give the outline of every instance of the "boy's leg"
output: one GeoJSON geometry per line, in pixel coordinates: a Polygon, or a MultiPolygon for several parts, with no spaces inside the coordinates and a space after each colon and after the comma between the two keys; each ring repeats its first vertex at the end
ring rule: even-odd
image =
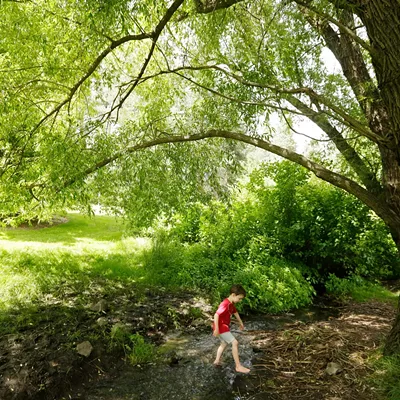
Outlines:
{"type": "Polygon", "coordinates": [[[239,358],[238,345],[238,341],[235,339],[232,343],[232,353],[235,363],[237,373],[238,372],[245,373],[249,373],[250,371],[251,370],[241,365],[239,358]]]}
{"type": "Polygon", "coordinates": [[[227,343],[221,340],[221,343],[217,351],[216,360],[215,358],[214,365],[220,365],[220,361],[222,354],[225,349],[227,345],[227,343]]]}

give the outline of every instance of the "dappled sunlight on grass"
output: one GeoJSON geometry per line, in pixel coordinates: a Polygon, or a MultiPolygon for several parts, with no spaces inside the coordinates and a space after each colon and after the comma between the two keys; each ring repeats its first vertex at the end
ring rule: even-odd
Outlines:
{"type": "Polygon", "coordinates": [[[40,243],[58,243],[66,245],[73,244],[78,240],[86,239],[103,242],[118,241],[123,238],[123,221],[114,217],[106,216],[96,216],[91,218],[76,214],[68,214],[66,217],[68,221],[63,223],[48,226],[40,228],[30,227],[32,228],[0,228],[0,238],[1,242],[7,241],[10,242],[22,242],[27,243],[31,242],[40,243]]]}
{"type": "Polygon", "coordinates": [[[363,302],[372,299],[380,301],[386,301],[391,302],[396,304],[399,293],[394,293],[383,287],[376,285],[372,286],[357,288],[352,292],[352,297],[357,301],[363,302]]]}
{"type": "Polygon", "coordinates": [[[111,292],[118,282],[138,282],[143,278],[142,257],[143,250],[150,246],[150,240],[146,238],[123,237],[123,225],[114,218],[101,216],[90,219],[75,214],[69,216],[69,222],[59,225],[40,229],[36,228],[6,229],[1,230],[0,249],[0,311],[38,302],[46,302],[50,298],[67,299],[71,296],[78,297],[87,297],[98,291],[100,286],[111,292]]]}
{"type": "Polygon", "coordinates": [[[5,249],[9,251],[29,251],[33,250],[37,252],[51,250],[64,250],[78,253],[85,252],[99,251],[112,252],[116,252],[121,251],[121,249],[127,250],[130,246],[135,249],[146,248],[150,247],[150,239],[146,238],[127,238],[116,241],[104,241],[83,237],[74,237],[74,242],[39,242],[30,240],[28,241],[12,241],[0,239],[0,250],[5,249]]]}

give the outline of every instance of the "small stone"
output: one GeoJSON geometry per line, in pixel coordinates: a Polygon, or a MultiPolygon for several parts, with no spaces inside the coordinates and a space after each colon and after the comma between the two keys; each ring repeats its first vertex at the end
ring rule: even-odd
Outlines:
{"type": "Polygon", "coordinates": [[[88,340],[77,345],[77,350],[78,354],[88,357],[91,353],[93,349],[93,348],[90,342],[88,340]]]}
{"type": "Polygon", "coordinates": [[[331,362],[327,364],[326,373],[329,375],[335,375],[342,371],[342,367],[338,363],[332,362],[331,362]]]}

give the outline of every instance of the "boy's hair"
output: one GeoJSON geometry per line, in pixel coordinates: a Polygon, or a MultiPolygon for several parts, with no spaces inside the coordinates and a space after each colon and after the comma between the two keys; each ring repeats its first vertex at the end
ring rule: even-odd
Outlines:
{"type": "Polygon", "coordinates": [[[246,292],[243,286],[235,284],[236,285],[232,285],[230,289],[230,294],[240,295],[244,295],[242,296],[246,297],[246,292]]]}

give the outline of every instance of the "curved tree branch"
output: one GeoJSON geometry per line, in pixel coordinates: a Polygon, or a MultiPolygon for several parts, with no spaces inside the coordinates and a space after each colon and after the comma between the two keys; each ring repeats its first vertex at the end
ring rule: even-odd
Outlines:
{"type": "MultiPolygon", "coordinates": [[[[176,73],[180,71],[187,70],[197,71],[204,70],[214,70],[219,71],[241,83],[246,86],[268,89],[275,93],[283,95],[304,94],[308,96],[313,102],[317,102],[324,105],[338,115],[329,114],[334,118],[372,141],[383,145],[387,145],[387,140],[373,132],[364,124],[347,113],[340,107],[336,105],[325,97],[316,93],[313,89],[308,87],[292,88],[286,88],[276,85],[262,83],[249,81],[239,75],[217,65],[207,65],[205,66],[188,66],[180,67],[167,71],[161,71],[153,76],[170,73],[176,73]]],[[[150,77],[145,77],[142,79],[150,79],[150,77]]]]}
{"type": "Polygon", "coordinates": [[[294,96],[289,96],[285,98],[295,107],[302,112],[307,115],[307,117],[321,128],[334,143],[336,147],[359,177],[361,181],[369,191],[376,193],[381,193],[382,188],[375,175],[367,166],[354,149],[335,127],[331,125],[329,121],[323,113],[316,112],[294,96]]]}
{"type": "Polygon", "coordinates": [[[208,138],[222,138],[235,140],[252,145],[270,152],[301,165],[313,173],[319,178],[355,196],[370,208],[385,221],[397,221],[400,225],[400,218],[380,197],[366,189],[354,181],[344,176],[334,172],[311,160],[293,151],[273,144],[267,141],[236,132],[214,129],[212,129],[206,132],[192,135],[176,136],[166,136],[132,146],[122,151],[116,153],[112,156],[101,161],[81,173],[77,176],[65,182],[58,192],[102,168],[125,155],[133,152],[163,144],[189,142],[201,140],[208,138]]]}
{"type": "Polygon", "coordinates": [[[218,96],[225,99],[238,104],[247,105],[251,105],[258,106],[266,108],[271,108],[277,110],[283,111],[287,111],[294,114],[304,115],[304,114],[293,109],[289,109],[284,107],[268,103],[261,101],[248,101],[240,99],[230,96],[226,95],[211,88],[205,86],[186,76],[176,71],[175,74],[190,82],[190,83],[218,96]]]}
{"type": "Polygon", "coordinates": [[[196,12],[202,14],[211,13],[219,9],[225,9],[230,7],[244,0],[193,0],[194,5],[195,3],[196,12]]]}

